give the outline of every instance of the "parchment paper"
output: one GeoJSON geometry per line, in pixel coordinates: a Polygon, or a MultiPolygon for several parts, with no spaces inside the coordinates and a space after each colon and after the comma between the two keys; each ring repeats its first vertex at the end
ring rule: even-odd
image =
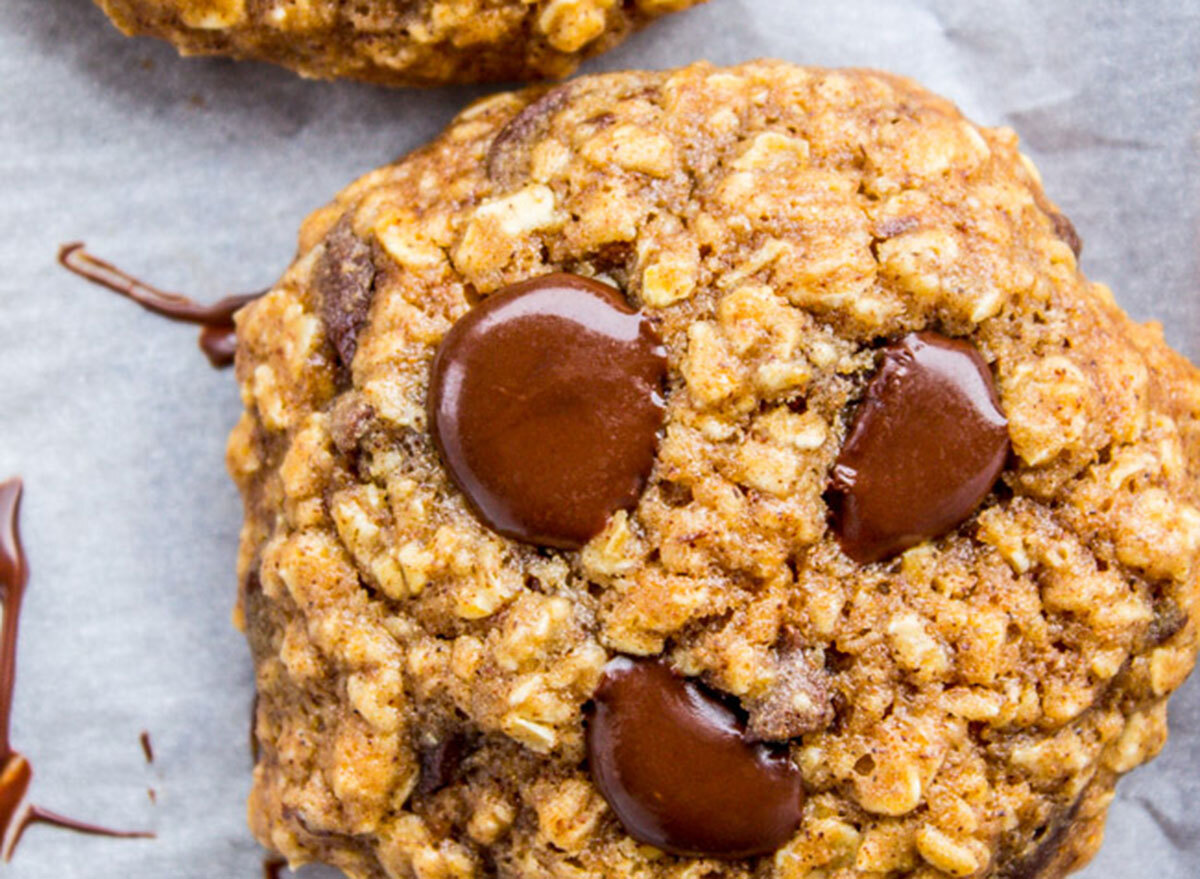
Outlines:
{"type": "MultiPolygon", "coordinates": [[[[99,253],[157,283],[203,296],[263,288],[285,268],[300,219],[356,176],[422,143],[483,88],[406,91],[302,81],[277,68],[215,60],[181,60],[158,42],[122,39],[88,0],[1,0],[0,25],[0,477],[19,472],[27,478],[24,531],[34,570],[22,630],[14,739],[35,765],[34,799],[77,817],[158,832],[151,842],[92,839],[34,827],[5,873],[24,879],[258,877],[262,855],[243,824],[250,765],[246,740],[252,681],[247,649],[229,622],[240,506],[222,464],[223,441],[240,408],[230,372],[212,372],[195,349],[195,330],[168,324],[69,276],[53,264],[58,243],[82,237],[99,253]],[[151,734],[157,761],[147,766],[137,739],[143,729],[151,734]]],[[[676,66],[703,57],[726,64],[766,54],[816,64],[875,66],[910,74],[955,100],[978,122],[1016,126],[1056,198],[1085,238],[1084,267],[1138,317],[1161,319],[1174,346],[1200,360],[1200,300],[1196,257],[1200,231],[1200,3],[1141,0],[712,0],[710,5],[662,22],[585,69],[676,66]]],[[[1192,680],[1172,703],[1173,739],[1160,759],[1123,782],[1108,825],[1108,840],[1087,879],[1190,879],[1200,873],[1200,681],[1192,680]]],[[[310,868],[305,879],[333,878],[325,868],[310,868]]]]}

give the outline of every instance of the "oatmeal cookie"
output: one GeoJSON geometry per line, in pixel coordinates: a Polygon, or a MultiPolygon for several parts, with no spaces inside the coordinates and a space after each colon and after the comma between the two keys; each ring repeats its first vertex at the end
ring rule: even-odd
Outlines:
{"type": "Polygon", "coordinates": [[[1200,536],[1200,375],[1165,345],[1159,326],[1134,324],[1078,267],[1079,239],[1048,198],[1012,130],[975,127],[947,102],[894,75],[763,63],[584,77],[555,88],[496,95],[467,108],[433,144],[356,182],[303,224],[297,259],[270,292],[238,314],[237,375],[247,410],[229,440],[228,463],[245,499],[238,612],[256,659],[258,757],[248,815],[257,838],[295,863],[325,860],[355,877],[845,879],[887,876],[1057,879],[1096,852],[1116,780],[1163,748],[1167,701],[1196,659],[1200,536]]]}
{"type": "Polygon", "coordinates": [[[274,62],[313,79],[351,78],[389,85],[418,85],[560,78],[572,72],[582,60],[612,48],[637,28],[660,16],[696,5],[705,0],[96,0],[126,35],[150,35],[168,40],[184,55],[221,55],[274,62]]]}

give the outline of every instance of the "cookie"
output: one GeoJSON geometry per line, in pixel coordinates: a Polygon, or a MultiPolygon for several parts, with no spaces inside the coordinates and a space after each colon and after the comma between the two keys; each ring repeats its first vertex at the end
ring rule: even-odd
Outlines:
{"type": "Polygon", "coordinates": [[[388,85],[427,85],[565,77],[584,59],[608,50],[634,31],[657,17],[692,6],[704,0],[409,0],[158,0],[96,0],[113,21],[127,35],[150,35],[170,41],[183,55],[221,55],[278,63],[312,79],[350,78],[388,85]]]}
{"type": "Polygon", "coordinates": [[[352,876],[697,879],[914,876],[1055,879],[1094,854],[1117,777],[1155,756],[1166,740],[1166,702],[1195,662],[1200,534],[1200,375],[1164,343],[1159,326],[1134,324],[1078,267],[1079,238],[1045,195],[1012,130],[975,127],[946,101],[897,76],[764,63],[585,77],[554,88],[495,95],[471,106],[430,146],[360,179],[303,224],[297,259],[271,291],[238,314],[236,368],[247,409],[229,439],[228,465],[244,496],[239,611],[257,666],[259,753],[248,814],[256,837],[294,862],[327,861],[352,876]]]}

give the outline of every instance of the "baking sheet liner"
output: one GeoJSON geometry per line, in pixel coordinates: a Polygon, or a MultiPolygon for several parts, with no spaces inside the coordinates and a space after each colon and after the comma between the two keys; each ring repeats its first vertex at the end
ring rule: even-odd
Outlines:
{"type": "MultiPolygon", "coordinates": [[[[262,854],[244,825],[250,766],[246,737],[253,681],[247,649],[230,624],[240,504],[223,468],[223,441],[241,408],[230,372],[213,372],[195,349],[195,330],[168,324],[66,274],[53,263],[57,244],[82,237],[98,253],[163,286],[206,297],[267,287],[286,267],[300,219],[356,176],[421,144],[487,86],[418,91],[308,82],[269,66],[214,60],[181,60],[157,41],[122,39],[88,0],[2,0],[0,8],[0,475],[25,475],[24,533],[33,568],[20,646],[14,741],[36,766],[36,801],[81,818],[158,832],[150,842],[92,839],[34,826],[4,873],[23,879],[260,877],[262,854]],[[149,731],[156,761],[147,763],[138,738],[149,731]]],[[[662,21],[584,70],[677,66],[702,57],[725,64],[768,54],[804,63],[882,67],[912,76],[951,98],[980,123],[1014,125],[1042,172],[1048,191],[1074,221],[1086,243],[1082,265],[1139,318],[1162,320],[1171,344],[1200,361],[1197,259],[1200,225],[1200,4],[1055,0],[713,0],[709,5],[662,21]]],[[[1192,879],[1200,866],[1200,681],[1193,680],[1174,698],[1171,741],[1159,759],[1121,783],[1104,846],[1087,879],[1192,879]]],[[[334,879],[334,870],[302,870],[305,879],[334,879]]]]}

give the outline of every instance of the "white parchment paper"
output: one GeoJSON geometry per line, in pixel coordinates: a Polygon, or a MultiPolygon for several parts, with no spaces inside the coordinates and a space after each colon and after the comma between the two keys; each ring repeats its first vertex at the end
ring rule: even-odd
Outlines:
{"type": "MultiPolygon", "coordinates": [[[[92,839],[34,827],[5,873],[23,879],[259,877],[261,854],[243,824],[250,765],[246,741],[252,677],[246,647],[229,622],[240,506],[221,462],[225,435],[240,411],[230,372],[212,372],[195,348],[195,331],[163,322],[68,275],[53,264],[58,243],[83,237],[96,252],[157,283],[203,296],[263,288],[289,261],[299,220],[354,177],[423,143],[482,88],[404,91],[302,81],[277,68],[215,60],[180,60],[163,44],[120,38],[89,0],[0,0],[0,475],[25,475],[24,533],[34,572],[23,621],[13,740],[35,765],[34,799],[73,816],[158,832],[152,842],[92,839]],[[147,766],[137,739],[143,729],[151,734],[157,761],[147,766]]],[[[1200,2],[1151,0],[714,0],[708,6],[665,20],[585,69],[677,66],[702,57],[725,64],[767,54],[813,64],[876,66],[910,75],[957,101],[976,121],[1017,127],[1056,199],[1085,238],[1084,270],[1109,284],[1135,317],[1162,320],[1173,345],[1200,361],[1200,2]]],[[[1200,684],[1193,679],[1173,701],[1171,741],[1160,759],[1123,781],[1109,821],[1107,842],[1086,879],[1194,879],[1200,869],[1200,684]]],[[[332,879],[332,870],[309,868],[305,879],[332,879]]]]}

